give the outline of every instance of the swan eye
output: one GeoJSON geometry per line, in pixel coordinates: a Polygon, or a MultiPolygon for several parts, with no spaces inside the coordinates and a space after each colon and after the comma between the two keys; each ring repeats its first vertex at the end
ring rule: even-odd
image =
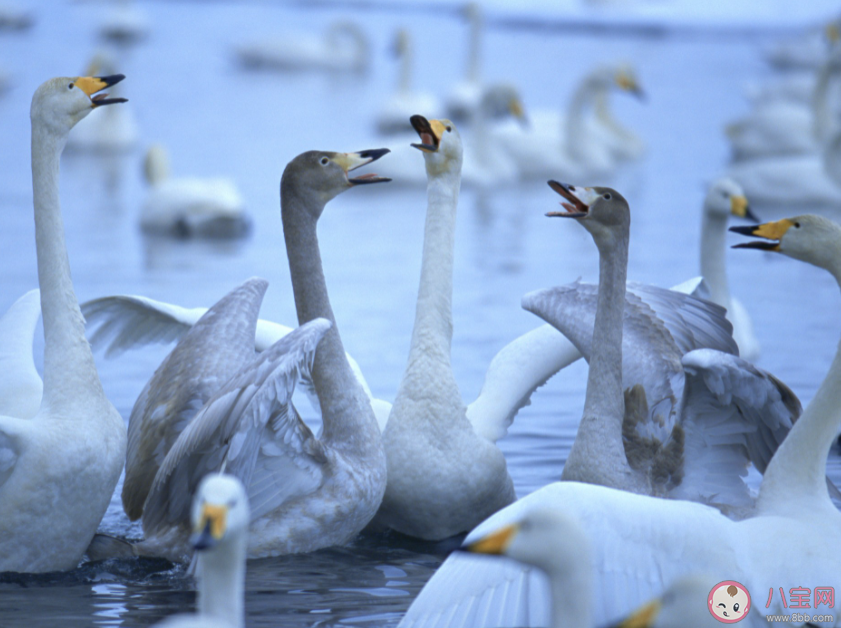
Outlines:
{"type": "Polygon", "coordinates": [[[612,199],[612,195],[609,193],[605,193],[602,198],[606,200],[610,200],[612,199]]]}
{"type": "Polygon", "coordinates": [[[320,160],[320,164],[323,166],[325,166],[329,163],[329,159],[326,157],[322,157],[320,160]]]}
{"type": "Polygon", "coordinates": [[[799,222],[795,222],[794,225],[794,227],[799,229],[801,225],[800,224],[799,222]]]}
{"type": "Polygon", "coordinates": [[[448,132],[452,132],[452,127],[448,126],[446,128],[447,133],[448,132]]]}
{"type": "Polygon", "coordinates": [[[74,83],[70,83],[68,86],[68,89],[73,89],[74,85],[74,83]]]}

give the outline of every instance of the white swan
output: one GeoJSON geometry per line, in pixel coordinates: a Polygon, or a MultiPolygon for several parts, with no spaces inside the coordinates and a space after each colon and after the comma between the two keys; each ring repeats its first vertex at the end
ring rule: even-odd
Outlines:
{"type": "MultiPolygon", "coordinates": [[[[66,150],[112,153],[120,153],[132,150],[137,144],[139,137],[138,126],[132,107],[111,107],[104,110],[101,115],[87,117],[79,123],[68,139],[66,150]]],[[[118,65],[113,55],[103,49],[94,55],[85,72],[89,76],[115,74],[118,65]]],[[[111,90],[112,95],[120,95],[120,89],[111,90]]]]}
{"type": "Polygon", "coordinates": [[[819,152],[821,145],[838,127],[834,120],[837,106],[831,97],[833,93],[830,88],[841,72],[841,50],[829,55],[817,74],[808,103],[803,104],[793,99],[777,99],[758,103],[748,116],[726,126],[725,130],[731,145],[732,156],[735,161],[757,158],[819,152]]]}
{"type": "Polygon", "coordinates": [[[40,316],[40,293],[37,289],[28,292],[19,298],[0,319],[0,416],[9,416],[25,419],[35,416],[41,405],[43,384],[34,364],[32,344],[37,322],[40,316]]]}
{"type": "Polygon", "coordinates": [[[250,232],[250,219],[244,210],[244,202],[236,185],[232,180],[224,178],[170,177],[169,161],[166,149],[160,144],[153,144],[148,150],[144,164],[145,177],[150,187],[141,210],[140,224],[145,231],[187,237],[242,237],[250,232]]]}
{"type": "MultiPolygon", "coordinates": [[[[591,615],[592,581],[590,540],[584,528],[557,506],[536,505],[524,513],[518,520],[462,546],[462,550],[471,553],[504,556],[538,569],[545,574],[549,586],[550,628],[592,628],[591,615]]],[[[709,613],[706,601],[717,580],[708,576],[695,574],[680,579],[659,596],[634,612],[615,626],[629,628],[716,628],[721,623],[709,613]]]]}
{"type": "Polygon", "coordinates": [[[730,178],[724,177],[713,182],[708,191],[703,204],[700,251],[700,263],[701,273],[710,289],[710,300],[726,308],[728,318],[733,325],[733,336],[739,348],[739,356],[750,362],[756,362],[760,353],[759,343],[754,334],[752,321],[744,306],[730,294],[726,268],[726,233],[729,216],[733,215],[759,222],[750,211],[747,199],[739,185],[730,178]]]}
{"type": "Polygon", "coordinates": [[[370,62],[368,37],[356,23],[347,21],[333,23],[323,34],[318,35],[307,33],[286,33],[282,36],[277,36],[238,45],[235,50],[235,54],[243,65],[254,68],[263,68],[286,71],[302,70],[317,70],[339,72],[360,72],[366,70],[370,62]]]}
{"type": "MultiPolygon", "coordinates": [[[[834,580],[841,569],[841,515],[828,497],[825,476],[828,451],[841,426],[841,344],[832,365],[816,395],[772,458],[761,484],[755,517],[734,522],[713,508],[690,502],[660,499],[593,485],[562,481],[544,487],[494,515],[470,534],[467,544],[519,519],[528,509],[545,504],[557,506],[583,524],[593,544],[594,622],[599,625],[626,613],[678,577],[700,571],[743,583],[752,594],[765,597],[770,590],[823,586],[834,580]]],[[[454,554],[442,565],[412,605],[399,626],[429,626],[546,626],[549,620],[545,578],[530,569],[479,563],[464,554],[454,554]]],[[[754,234],[779,239],[772,243],[751,243],[752,247],[776,251],[814,264],[831,272],[841,286],[841,228],[824,218],[809,216],[737,231],[752,230],[754,234]]],[[[786,613],[778,596],[774,596],[767,614],[786,613]]]]}
{"type": "Polygon", "coordinates": [[[829,22],[822,28],[811,29],[806,33],[781,41],[766,51],[765,56],[768,62],[781,69],[810,69],[820,67],[829,52],[841,39],[841,19],[836,19],[829,22]]]}
{"type": "Polygon", "coordinates": [[[42,572],[72,569],[78,564],[107,507],[121,471],[125,452],[125,424],[104,393],[84,331],[84,324],[73,289],[64,237],[59,198],[59,159],[67,137],[74,125],[94,108],[123,101],[95,93],[125,78],[121,75],[99,78],[54,78],[41,85],[33,96],[30,115],[32,123],[32,164],[37,256],[45,339],[43,400],[35,416],[0,416],[0,500],[4,505],[0,514],[0,571],[42,572]]]}
{"type": "Polygon", "coordinates": [[[609,112],[608,93],[616,88],[641,97],[642,92],[632,67],[620,64],[597,67],[586,75],[574,92],[566,111],[539,111],[530,114],[528,127],[517,128],[509,124],[494,130],[493,141],[501,143],[516,163],[523,178],[565,177],[569,178],[588,177],[610,173],[620,160],[638,158],[644,150],[641,140],[618,123],[609,112]]]}
{"type": "Polygon", "coordinates": [[[191,514],[193,534],[192,543],[196,550],[196,575],[198,582],[197,613],[193,615],[177,615],[155,624],[155,628],[245,628],[244,598],[246,563],[246,553],[250,515],[249,501],[244,487],[239,479],[231,475],[209,474],[201,482],[193,500],[191,514]]]}
{"type": "Polygon", "coordinates": [[[467,65],[464,78],[453,85],[445,101],[446,112],[451,119],[461,122],[470,122],[473,118],[479,107],[485,89],[481,76],[481,67],[483,19],[481,5],[477,2],[468,2],[463,9],[464,16],[468,19],[470,31],[469,36],[467,65]]]}
{"type": "Polygon", "coordinates": [[[413,115],[418,113],[428,116],[435,115],[441,110],[442,106],[438,99],[432,94],[415,90],[412,84],[414,57],[414,50],[410,33],[405,29],[400,29],[396,34],[393,47],[395,55],[400,59],[399,76],[397,90],[389,97],[385,101],[376,117],[376,125],[379,132],[385,134],[400,133],[412,130],[408,119],[413,115]]]}

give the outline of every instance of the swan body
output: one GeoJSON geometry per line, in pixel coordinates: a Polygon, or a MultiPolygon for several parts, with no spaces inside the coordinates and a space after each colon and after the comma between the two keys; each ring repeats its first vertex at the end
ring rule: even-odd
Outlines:
{"type": "Polygon", "coordinates": [[[615,88],[641,96],[635,72],[628,65],[600,66],[586,75],[574,93],[566,112],[538,111],[531,115],[528,127],[518,128],[508,125],[495,130],[494,140],[501,142],[518,166],[521,176],[525,178],[566,177],[573,178],[603,175],[612,171],[620,161],[639,158],[645,150],[642,141],[613,118],[608,104],[609,92],[615,88]]]}
{"type": "Polygon", "coordinates": [[[147,153],[145,164],[145,174],[150,187],[142,208],[140,223],[145,231],[163,233],[185,237],[241,237],[250,231],[250,220],[244,210],[244,202],[234,182],[229,179],[219,178],[170,178],[168,156],[163,146],[156,144],[151,147],[147,153]]]}
{"type": "Polygon", "coordinates": [[[196,551],[196,573],[198,584],[198,614],[174,616],[154,625],[157,628],[245,628],[244,599],[246,560],[246,553],[250,512],[248,496],[242,482],[234,476],[222,474],[209,474],[200,483],[193,499],[191,514],[193,535],[192,544],[196,551]]]}
{"type": "Polygon", "coordinates": [[[341,72],[358,72],[366,70],[370,62],[368,39],[364,32],[354,22],[337,22],[321,35],[294,33],[288,33],[281,37],[276,37],[239,45],[235,52],[240,62],[247,67],[262,68],[286,71],[291,70],[315,70],[341,72]]]}
{"type": "Polygon", "coordinates": [[[100,23],[99,31],[101,37],[121,45],[129,45],[137,43],[147,37],[150,28],[148,16],[133,3],[129,0],[114,0],[100,23]]]}
{"type": "Polygon", "coordinates": [[[398,86],[396,91],[385,101],[376,118],[376,125],[379,132],[385,134],[407,132],[412,129],[408,119],[413,115],[418,113],[429,116],[436,114],[442,107],[438,99],[432,94],[414,90],[412,84],[412,77],[414,57],[411,35],[406,29],[400,29],[395,37],[394,50],[400,61],[398,86]]]}
{"type": "Polygon", "coordinates": [[[725,177],[717,180],[711,185],[704,200],[702,218],[700,259],[701,273],[710,289],[710,300],[726,308],[728,320],[733,324],[733,336],[739,348],[739,356],[750,362],[754,362],[759,358],[760,350],[759,343],[754,334],[752,321],[744,306],[730,294],[725,262],[726,252],[726,235],[727,223],[731,215],[752,220],[758,222],[749,209],[748,202],[740,186],[730,178],[725,177]]]}
{"type": "MultiPolygon", "coordinates": [[[[828,451],[841,425],[841,346],[818,392],[774,455],[762,479],[755,516],[738,522],[705,505],[684,501],[664,500],[599,486],[568,482],[553,483],[503,509],[468,535],[468,544],[520,519],[530,508],[554,505],[582,523],[592,543],[593,590],[599,592],[593,607],[596,626],[624,614],[672,580],[691,572],[703,571],[741,582],[750,591],[762,592],[779,587],[816,586],[835,577],[841,567],[841,515],[829,499],[824,478],[828,451]],[[782,535],[790,542],[773,545],[782,535]],[[769,555],[768,546],[777,548],[769,555]]],[[[409,609],[400,626],[546,626],[550,621],[546,579],[533,570],[513,565],[493,565],[462,554],[452,554],[438,570],[409,609]]],[[[823,217],[803,216],[765,225],[737,229],[772,241],[750,243],[749,247],[778,252],[825,268],[841,283],[841,228],[823,217]]],[[[787,613],[776,596],[768,613],[787,613]]]]}
{"type": "MultiPolygon", "coordinates": [[[[101,78],[58,78],[47,81],[36,90],[31,105],[33,187],[39,280],[45,339],[43,399],[35,415],[31,416],[31,400],[23,404],[26,416],[0,415],[0,501],[4,506],[0,515],[0,571],[38,572],[68,570],[77,566],[107,507],[121,471],[125,452],[125,427],[122,418],[104,394],[84,331],[84,324],[73,289],[65,244],[59,197],[59,159],[67,137],[74,125],[94,108],[123,100],[91,95],[125,78],[121,75],[101,78]]],[[[18,328],[25,332],[29,322],[18,328]]],[[[25,333],[23,343],[30,344],[25,333]]]]}
{"type": "Polygon", "coordinates": [[[0,416],[8,416],[26,419],[34,417],[40,408],[43,388],[43,384],[34,364],[32,346],[33,338],[40,313],[40,292],[36,289],[28,292],[18,299],[0,319],[0,378],[0,416]]]}

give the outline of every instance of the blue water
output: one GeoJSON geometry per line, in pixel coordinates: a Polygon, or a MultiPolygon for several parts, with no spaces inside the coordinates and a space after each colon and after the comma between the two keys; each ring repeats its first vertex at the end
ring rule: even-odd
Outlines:
{"type": "MultiPolygon", "coordinates": [[[[262,317],[289,324],[296,320],[279,218],[278,185],[283,166],[298,153],[313,148],[342,151],[389,146],[392,140],[376,136],[372,117],[396,81],[396,65],[387,52],[395,27],[411,27],[416,41],[416,86],[442,94],[463,72],[466,27],[452,11],[306,9],[302,5],[163,3],[141,4],[152,20],[149,39],[122,54],[120,69],[128,77],[121,87],[140,124],[143,145],[123,158],[65,154],[61,192],[74,284],[81,300],[117,293],[141,294],[187,306],[209,305],[248,276],[259,275],[271,281],[262,317]],[[233,177],[241,188],[254,223],[253,236],[241,242],[183,242],[143,236],[136,223],[144,192],[141,171],[143,148],[154,140],[169,146],[174,174],[233,177]],[[229,50],[237,41],[285,30],[318,31],[338,17],[354,17],[372,39],[372,67],[365,75],[272,74],[242,71],[233,61],[229,50]]],[[[696,274],[701,203],[705,184],[724,169],[728,153],[721,126],[748,109],[740,93],[746,80],[770,74],[759,57],[768,35],[598,36],[558,30],[508,29],[492,25],[485,37],[485,75],[518,83],[527,108],[561,106],[578,78],[596,63],[624,59],[634,62],[649,98],[646,104],[617,96],[615,114],[648,141],[648,158],[620,174],[617,185],[632,204],[633,219],[629,277],[667,287],[696,274]]],[[[597,276],[597,255],[589,235],[575,225],[544,219],[558,199],[542,182],[479,194],[468,189],[462,192],[456,237],[453,366],[466,402],[476,397],[490,359],[504,344],[540,322],[519,308],[520,296],[533,289],[597,276]]],[[[352,190],[330,203],[320,223],[319,235],[331,299],[346,348],[359,362],[376,396],[392,399],[404,367],[414,315],[425,207],[425,191],[382,186],[352,190]]],[[[449,549],[376,536],[362,538],[350,547],[249,563],[246,604],[250,626],[356,623],[394,625],[449,549]]],[[[13,75],[12,90],[0,98],[0,251],[0,312],[37,283],[32,219],[28,109],[32,92],[47,77],[80,73],[95,49],[101,3],[33,3],[38,22],[30,32],[0,36],[0,62],[13,75]]],[[[729,252],[731,289],[749,309],[764,350],[759,364],[787,382],[805,403],[811,398],[831,360],[841,329],[838,288],[826,273],[791,260],[748,251],[729,252]]],[[[148,625],[167,615],[192,609],[194,594],[181,569],[160,561],[117,561],[47,576],[0,576],[0,626],[148,625]]],[[[559,477],[581,410],[586,380],[586,366],[577,363],[540,390],[501,443],[519,494],[525,494],[559,477]]],[[[168,347],[157,347],[98,362],[105,390],[124,417],[168,347]]],[[[136,536],[115,500],[103,523],[103,530],[136,536]]],[[[790,207],[783,213],[800,214],[809,207],[790,207]]]]}

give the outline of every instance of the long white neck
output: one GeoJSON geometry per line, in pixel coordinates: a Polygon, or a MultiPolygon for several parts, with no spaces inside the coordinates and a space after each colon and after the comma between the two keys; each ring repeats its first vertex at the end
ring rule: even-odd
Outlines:
{"type": "Polygon", "coordinates": [[[221,620],[233,628],[245,628],[244,600],[246,549],[245,534],[240,534],[235,538],[228,539],[223,546],[217,546],[211,550],[199,553],[198,560],[198,605],[199,615],[221,620]]]}
{"type": "Polygon", "coordinates": [[[701,273],[709,286],[712,301],[726,308],[730,308],[730,296],[726,268],[726,233],[728,218],[724,215],[704,209],[702,213],[702,225],[700,259],[701,273]]]}
{"type": "Polygon", "coordinates": [[[549,576],[551,603],[552,607],[551,628],[592,628],[590,606],[592,600],[588,584],[589,574],[585,571],[589,568],[589,564],[578,577],[554,575],[549,576]]]}
{"type": "Polygon", "coordinates": [[[371,454],[378,457],[382,456],[379,428],[369,401],[348,363],[327,292],[316,231],[316,213],[311,205],[317,201],[284,178],[281,185],[281,200],[284,234],[299,325],[321,316],[333,323],[320,342],[315,358],[312,372],[313,380],[321,406],[323,421],[322,440],[339,449],[350,449],[357,455],[371,454]]]}
{"type": "Polygon", "coordinates": [[[412,89],[413,56],[412,43],[407,38],[404,42],[401,50],[400,69],[398,88],[399,92],[405,94],[411,93],[412,89]]]}
{"type": "Polygon", "coordinates": [[[821,67],[812,96],[813,128],[813,134],[815,139],[822,144],[831,136],[834,125],[834,118],[829,96],[831,81],[838,73],[836,60],[830,59],[821,67]]]}
{"type": "Polygon", "coordinates": [[[481,14],[478,9],[470,11],[470,38],[466,79],[470,82],[479,82],[481,78],[481,55],[482,39],[483,19],[481,14]]]}
{"type": "Polygon", "coordinates": [[[458,393],[451,367],[451,344],[453,329],[452,310],[454,242],[456,215],[460,186],[460,169],[429,175],[428,192],[428,206],[426,215],[421,272],[415,319],[407,368],[397,396],[409,391],[406,384],[419,378],[433,378],[440,392],[451,391],[458,393]]]}
{"type": "Polygon", "coordinates": [[[32,166],[36,249],[45,341],[44,360],[44,390],[42,406],[61,405],[64,409],[77,403],[86,408],[90,400],[105,398],[88,341],[85,336],[84,322],[72,284],[59,198],[59,161],[67,136],[58,135],[33,120],[32,127],[32,166]]]}
{"type": "MultiPolygon", "coordinates": [[[[827,459],[830,446],[841,428],[841,347],[840,343],[830,369],[811,402],[799,418],[773,456],[765,472],[759,492],[758,505],[760,512],[788,514],[799,509],[798,503],[802,502],[808,508],[820,503],[835,511],[828,494],[825,478],[827,459]]],[[[841,245],[836,244],[835,266],[829,269],[841,287],[841,245]]]]}
{"type": "Polygon", "coordinates": [[[587,143],[587,127],[585,118],[588,110],[592,110],[595,106],[599,93],[606,89],[596,77],[590,76],[585,78],[575,91],[568,106],[567,115],[561,118],[565,127],[562,131],[567,143],[568,149],[574,154],[576,148],[581,142],[587,143]]]}
{"type": "Polygon", "coordinates": [[[562,479],[581,481],[630,490],[632,473],[625,455],[622,436],[622,424],[624,416],[624,396],[622,386],[622,339],[628,253],[628,232],[618,236],[611,246],[597,240],[600,256],[600,273],[597,308],[595,320],[583,417],[562,475],[562,479]]]}

